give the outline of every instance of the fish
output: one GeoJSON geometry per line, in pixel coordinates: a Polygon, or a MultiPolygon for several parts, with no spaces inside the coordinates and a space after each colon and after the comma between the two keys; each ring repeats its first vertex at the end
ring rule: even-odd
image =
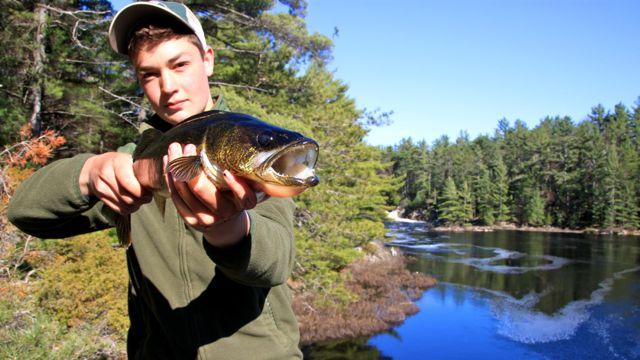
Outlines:
{"type": "MultiPolygon", "coordinates": [[[[155,128],[144,131],[133,154],[133,167],[135,176],[143,187],[152,192],[157,206],[163,215],[166,199],[170,197],[164,177],[165,171],[170,172],[175,181],[189,181],[203,172],[221,191],[230,190],[222,173],[227,170],[245,180],[255,191],[259,201],[268,197],[291,197],[319,184],[319,178],[315,170],[320,146],[316,141],[299,133],[276,126],[246,114],[212,110],[192,116],[163,133],[155,128]],[[193,143],[196,147],[197,155],[180,157],[169,162],[165,170],[163,162],[163,156],[167,154],[169,145],[176,142],[184,145],[193,143]]],[[[121,245],[130,245],[131,218],[127,215],[116,219],[116,228],[121,245]]]]}

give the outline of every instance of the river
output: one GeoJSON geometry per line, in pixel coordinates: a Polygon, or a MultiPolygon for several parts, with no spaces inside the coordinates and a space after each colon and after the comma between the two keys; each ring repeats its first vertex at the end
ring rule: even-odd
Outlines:
{"type": "Polygon", "coordinates": [[[317,359],[640,359],[640,237],[603,236],[506,231],[483,233],[429,233],[422,223],[393,222],[386,225],[393,239],[389,245],[416,259],[409,265],[412,270],[434,276],[440,282],[437,287],[427,290],[418,302],[420,311],[389,332],[364,339],[320,344],[305,350],[306,358],[317,359]]]}

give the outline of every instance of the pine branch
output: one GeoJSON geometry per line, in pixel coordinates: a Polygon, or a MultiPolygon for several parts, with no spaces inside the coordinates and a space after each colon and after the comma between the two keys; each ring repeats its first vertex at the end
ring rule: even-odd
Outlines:
{"type": "Polygon", "coordinates": [[[83,19],[76,15],[80,14],[83,15],[85,14],[98,15],[105,15],[110,13],[112,11],[104,11],[82,10],[77,10],[73,11],[65,10],[47,5],[45,4],[39,4],[36,6],[40,6],[57,13],[71,16],[77,19],[81,20],[83,19]]]}
{"type": "Polygon", "coordinates": [[[215,81],[210,81],[209,83],[210,85],[225,86],[241,88],[258,91],[267,93],[271,94],[275,94],[275,91],[271,90],[269,90],[257,87],[248,85],[243,85],[227,83],[215,81]]]}
{"type": "Polygon", "coordinates": [[[149,109],[130,100],[124,97],[115,94],[107,90],[100,86],[98,88],[102,91],[115,98],[119,100],[124,101],[136,107],[145,111],[149,111],[149,109]]]}
{"type": "Polygon", "coordinates": [[[74,116],[91,118],[95,118],[97,116],[93,115],[85,114],[68,112],[64,111],[58,111],[52,110],[54,111],[44,111],[41,113],[46,114],[57,114],[74,116]]]}
{"type": "Polygon", "coordinates": [[[123,115],[130,112],[118,113],[109,109],[105,109],[109,112],[115,115],[136,129],[140,128],[139,127],[139,126],[123,115]]]}
{"type": "Polygon", "coordinates": [[[127,61],[87,61],[75,59],[70,59],[65,58],[63,61],[71,63],[79,63],[86,64],[99,65],[103,65],[122,64],[126,62],[127,61]]]}

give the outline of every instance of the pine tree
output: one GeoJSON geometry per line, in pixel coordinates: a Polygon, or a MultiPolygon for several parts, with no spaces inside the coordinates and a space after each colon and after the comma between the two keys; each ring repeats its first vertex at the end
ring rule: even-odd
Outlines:
{"type": "Polygon", "coordinates": [[[480,171],[476,178],[475,184],[476,204],[478,219],[483,225],[493,225],[495,222],[495,212],[494,208],[495,206],[493,192],[494,185],[490,178],[490,173],[486,166],[482,166],[480,171]]]}
{"type": "Polygon", "coordinates": [[[511,198],[509,194],[509,184],[508,180],[507,169],[500,155],[496,160],[494,168],[492,170],[492,181],[494,185],[493,196],[495,206],[496,222],[506,222],[511,221],[511,213],[510,208],[511,202],[511,198]]]}
{"type": "Polygon", "coordinates": [[[524,222],[530,225],[535,226],[541,226],[546,224],[545,205],[544,199],[542,197],[539,190],[533,189],[534,190],[528,191],[529,195],[529,199],[526,205],[525,209],[524,222]]]}
{"type": "Polygon", "coordinates": [[[469,223],[473,220],[474,212],[473,200],[471,190],[466,181],[463,181],[462,186],[459,192],[459,197],[461,214],[460,221],[464,223],[469,223]]]}
{"type": "Polygon", "coordinates": [[[464,218],[464,211],[463,206],[460,201],[460,196],[454,181],[450,176],[445,180],[445,184],[441,198],[441,202],[439,205],[439,220],[443,221],[446,224],[459,224],[464,218]]]}
{"type": "Polygon", "coordinates": [[[613,227],[617,224],[622,204],[618,201],[620,197],[620,193],[617,180],[615,176],[619,172],[618,165],[619,165],[617,153],[617,149],[614,147],[609,147],[607,150],[607,155],[605,168],[600,171],[602,188],[599,194],[599,217],[601,221],[600,225],[604,228],[609,228],[613,227]]]}

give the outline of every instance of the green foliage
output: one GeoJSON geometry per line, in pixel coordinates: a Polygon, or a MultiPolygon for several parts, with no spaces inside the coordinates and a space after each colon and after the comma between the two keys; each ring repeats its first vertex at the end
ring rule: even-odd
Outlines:
{"type": "Polygon", "coordinates": [[[38,305],[32,294],[37,285],[25,284],[8,284],[5,279],[0,279],[0,288],[2,292],[0,296],[0,359],[74,359],[115,358],[122,355],[124,346],[119,346],[103,333],[101,328],[89,326],[84,327],[70,328],[58,321],[38,305]]]}
{"type": "MultiPolygon", "coordinates": [[[[99,152],[115,148],[124,141],[132,141],[136,133],[135,128],[139,108],[108,93],[118,93],[124,90],[135,91],[135,84],[124,61],[110,49],[104,35],[109,23],[104,20],[111,10],[109,1],[63,1],[47,2],[48,7],[41,7],[36,3],[24,1],[10,1],[2,16],[3,29],[0,33],[0,39],[9,51],[0,56],[0,73],[2,80],[0,90],[0,113],[4,121],[0,124],[0,145],[15,142],[17,130],[34,115],[34,103],[38,102],[42,110],[37,114],[43,130],[48,128],[55,129],[69,141],[61,155],[67,155],[89,151],[99,152]],[[39,20],[38,13],[44,12],[44,21],[40,26],[42,37],[34,36],[39,20]],[[36,94],[42,95],[39,102],[36,94]],[[36,61],[38,52],[40,61],[36,61]]],[[[130,97],[135,101],[140,99],[140,95],[130,97]]]]}
{"type": "Polygon", "coordinates": [[[464,219],[464,208],[460,201],[460,197],[454,181],[451,177],[448,177],[445,182],[444,188],[439,207],[439,219],[440,219],[447,224],[460,224],[464,219]]]}
{"type": "Polygon", "coordinates": [[[466,181],[464,181],[461,189],[459,193],[460,204],[461,214],[461,221],[465,223],[469,222],[473,219],[474,215],[474,209],[472,195],[471,190],[468,185],[466,181]]]}
{"type": "Polygon", "coordinates": [[[392,161],[391,173],[405,180],[400,192],[392,204],[403,206],[407,212],[421,212],[427,220],[458,224],[471,221],[487,225],[510,221],[537,226],[549,225],[574,228],[596,227],[637,229],[640,222],[640,188],[637,181],[640,174],[640,103],[631,112],[619,103],[612,113],[600,105],[593,108],[588,118],[577,125],[569,117],[545,117],[534,129],[529,129],[524,122],[518,120],[512,125],[505,119],[501,120],[493,136],[480,136],[471,142],[463,132],[453,144],[447,137],[438,138],[431,146],[405,139],[391,149],[386,149],[386,157],[392,161]],[[459,192],[458,198],[453,194],[459,192]]]}
{"type": "Polygon", "coordinates": [[[105,232],[98,232],[60,241],[47,241],[47,247],[59,254],[54,264],[46,268],[42,274],[43,278],[38,298],[43,308],[54,314],[55,318],[64,324],[75,327],[87,324],[104,328],[124,339],[129,325],[127,314],[127,292],[128,280],[124,254],[122,249],[113,246],[117,241],[114,236],[110,236],[105,232]]]}
{"type": "Polygon", "coordinates": [[[546,224],[546,218],[544,209],[545,203],[541,196],[539,191],[535,190],[528,193],[529,200],[525,208],[524,222],[530,225],[535,226],[541,226],[546,224]]]}

